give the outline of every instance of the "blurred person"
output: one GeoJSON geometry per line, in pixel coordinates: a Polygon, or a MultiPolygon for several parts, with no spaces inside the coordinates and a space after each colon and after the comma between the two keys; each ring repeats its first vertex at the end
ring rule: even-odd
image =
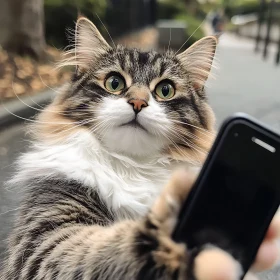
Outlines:
{"type": "Polygon", "coordinates": [[[224,28],[224,14],[223,10],[218,10],[214,12],[213,15],[211,23],[212,23],[212,27],[214,34],[220,33],[223,32],[224,28]]]}

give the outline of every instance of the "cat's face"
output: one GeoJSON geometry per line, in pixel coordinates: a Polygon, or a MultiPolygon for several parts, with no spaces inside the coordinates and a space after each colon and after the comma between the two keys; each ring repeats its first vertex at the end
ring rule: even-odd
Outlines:
{"type": "Polygon", "coordinates": [[[68,64],[74,63],[77,67],[70,86],[60,98],[55,102],[60,111],[64,111],[64,117],[76,124],[78,123],[96,136],[103,145],[111,151],[136,156],[145,156],[155,153],[164,153],[176,157],[188,157],[193,161],[200,161],[204,156],[212,142],[213,118],[212,111],[207,103],[204,91],[204,84],[208,76],[216,45],[216,38],[208,37],[183,53],[178,55],[171,52],[160,54],[154,51],[144,52],[134,49],[129,49],[119,46],[113,48],[108,45],[92,23],[85,19],[79,19],[77,26],[75,58],[67,61],[68,64]]]}

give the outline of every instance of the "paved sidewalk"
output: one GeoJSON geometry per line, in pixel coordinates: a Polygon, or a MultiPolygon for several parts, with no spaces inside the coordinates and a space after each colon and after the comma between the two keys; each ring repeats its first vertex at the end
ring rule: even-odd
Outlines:
{"type": "Polygon", "coordinates": [[[219,64],[219,69],[212,71],[216,79],[209,79],[208,84],[208,92],[211,103],[217,116],[217,124],[219,125],[224,118],[235,112],[241,111],[250,114],[260,120],[280,131],[280,65],[276,66],[273,61],[274,57],[274,49],[271,50],[269,60],[263,61],[261,54],[254,53],[254,41],[236,37],[230,34],[225,34],[221,36],[219,45],[216,56],[219,64]]]}

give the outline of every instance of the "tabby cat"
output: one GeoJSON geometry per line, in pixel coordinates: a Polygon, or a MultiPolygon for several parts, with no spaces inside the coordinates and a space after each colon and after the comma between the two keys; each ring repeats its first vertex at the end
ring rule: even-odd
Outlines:
{"type": "Polygon", "coordinates": [[[215,265],[224,266],[232,275],[230,279],[237,280],[242,273],[239,263],[228,253],[211,244],[188,253],[185,245],[175,243],[171,237],[181,205],[188,193],[194,176],[192,171],[181,171],[180,175],[168,181],[174,169],[183,164],[194,169],[201,165],[214,138],[214,116],[205,96],[204,86],[210,71],[217,43],[216,37],[205,37],[180,54],[169,51],[163,54],[154,51],[144,52],[119,46],[111,47],[87,18],[79,18],[75,33],[75,48],[69,52],[63,64],[76,66],[71,81],[61,90],[52,103],[39,116],[33,129],[34,140],[29,152],[23,155],[18,162],[18,171],[10,183],[14,186],[25,190],[25,197],[13,232],[10,238],[7,258],[2,273],[1,280],[102,279],[194,279],[203,280],[214,279],[209,272],[215,265]]]}

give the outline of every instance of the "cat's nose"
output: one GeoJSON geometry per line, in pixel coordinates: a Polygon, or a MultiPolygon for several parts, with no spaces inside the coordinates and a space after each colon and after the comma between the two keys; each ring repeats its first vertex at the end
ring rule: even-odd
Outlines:
{"type": "Polygon", "coordinates": [[[128,103],[132,105],[133,107],[133,109],[136,114],[140,112],[142,109],[143,108],[148,106],[148,104],[145,100],[141,99],[132,98],[128,100],[128,103]]]}

